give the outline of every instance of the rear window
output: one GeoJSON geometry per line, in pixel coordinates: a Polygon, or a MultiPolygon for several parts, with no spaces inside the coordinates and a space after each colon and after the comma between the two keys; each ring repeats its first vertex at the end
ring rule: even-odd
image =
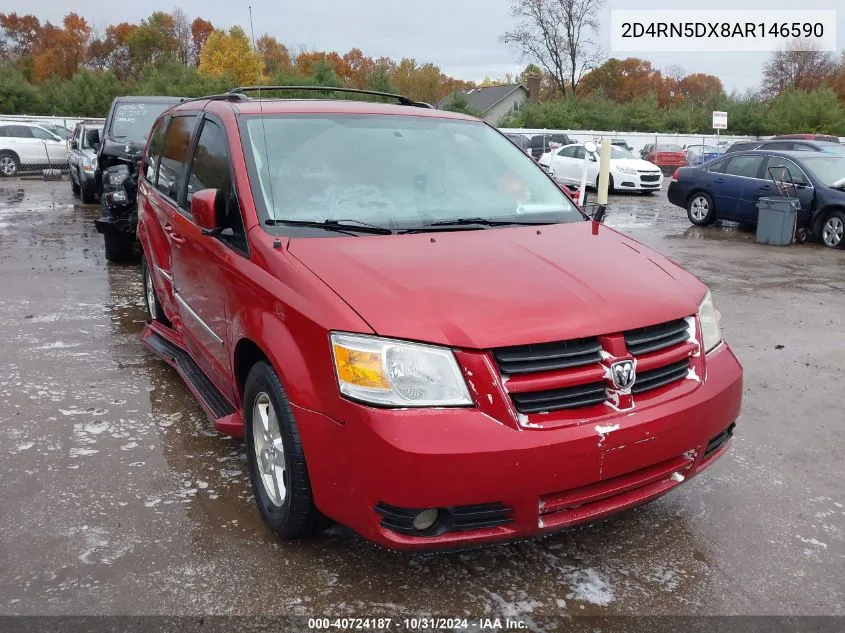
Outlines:
{"type": "Polygon", "coordinates": [[[663,144],[655,146],[654,151],[657,152],[681,152],[682,150],[681,145],[671,144],[663,144]]]}

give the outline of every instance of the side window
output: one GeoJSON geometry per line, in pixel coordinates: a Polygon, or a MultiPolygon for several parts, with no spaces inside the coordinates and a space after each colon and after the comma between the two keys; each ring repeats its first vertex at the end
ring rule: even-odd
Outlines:
{"type": "Polygon", "coordinates": [[[725,168],[729,160],[730,159],[723,159],[716,162],[712,163],[708,169],[708,171],[715,173],[725,173],[725,168]]]}
{"type": "Polygon", "coordinates": [[[184,172],[183,168],[187,160],[190,143],[197,116],[174,116],[166,132],[155,187],[161,192],[175,201],[178,195],[184,172]]]}
{"type": "MultiPolygon", "coordinates": [[[[771,150],[786,151],[792,151],[795,147],[795,143],[788,141],[780,141],[774,142],[765,145],[765,149],[771,150]]],[[[800,149],[804,149],[803,145],[800,149]]]]}
{"type": "Polygon", "coordinates": [[[144,157],[144,177],[152,184],[155,180],[157,167],[159,163],[164,143],[164,137],[170,117],[165,117],[158,120],[153,131],[146,155],[144,157]]]}
{"type": "Polygon", "coordinates": [[[773,178],[778,181],[782,180],[787,183],[791,180],[795,185],[809,186],[811,184],[801,169],[792,161],[781,157],[773,156],[769,156],[764,175],[767,179],[773,178]]]}
{"type": "Polygon", "coordinates": [[[45,130],[41,128],[37,127],[31,127],[30,130],[33,137],[42,140],[56,140],[54,136],[45,130]]]}
{"type": "Polygon", "coordinates": [[[0,126],[0,138],[10,136],[7,132],[8,127],[4,126],[0,126]]]}
{"type": "Polygon", "coordinates": [[[575,146],[573,153],[573,158],[578,159],[584,159],[586,154],[586,149],[582,146],[575,146]]]}
{"type": "Polygon", "coordinates": [[[239,207],[237,195],[232,180],[232,173],[225,130],[212,120],[206,119],[203,123],[191,164],[188,177],[187,201],[188,207],[194,193],[204,189],[218,189],[223,193],[225,204],[223,227],[231,230],[233,235],[228,238],[233,245],[246,250],[245,233],[239,207]]]}
{"type": "Polygon", "coordinates": [[[8,135],[17,138],[33,138],[31,130],[28,126],[14,125],[7,127],[8,135]]]}
{"type": "Polygon", "coordinates": [[[576,148],[575,146],[570,146],[564,148],[559,151],[560,156],[569,158],[573,158],[576,148]]]}
{"type": "Polygon", "coordinates": [[[760,170],[766,157],[764,154],[757,156],[736,156],[730,159],[725,169],[724,173],[730,175],[741,176],[751,178],[760,178],[760,170]]]}

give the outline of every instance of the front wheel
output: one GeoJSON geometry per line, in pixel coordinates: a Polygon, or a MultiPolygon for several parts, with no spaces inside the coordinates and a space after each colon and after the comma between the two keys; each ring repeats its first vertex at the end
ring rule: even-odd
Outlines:
{"type": "Polygon", "coordinates": [[[700,192],[691,196],[688,202],[687,207],[688,217],[691,223],[697,226],[707,226],[713,223],[716,219],[715,212],[715,208],[711,197],[707,193],[700,192]]]}
{"type": "Polygon", "coordinates": [[[833,210],[826,218],[822,226],[821,235],[822,241],[828,248],[845,248],[845,213],[838,210],[833,210]]]}
{"type": "Polygon", "coordinates": [[[84,179],[80,178],[80,186],[82,202],[86,204],[91,204],[95,202],[95,194],[94,187],[93,183],[88,182],[84,179]]]}
{"type": "Polygon", "coordinates": [[[154,284],[151,271],[149,267],[145,256],[142,256],[141,263],[141,269],[144,286],[144,300],[147,307],[149,318],[166,326],[171,328],[171,323],[165,315],[157,295],[154,284]]]}
{"type": "Polygon", "coordinates": [[[261,361],[253,366],[246,380],[244,393],[245,433],[246,450],[253,493],[263,520],[276,534],[285,539],[294,539],[314,534],[325,526],[324,518],[315,507],[306,463],[297,426],[283,386],[272,367],[267,362],[261,361]]]}
{"type": "Polygon", "coordinates": [[[69,179],[71,184],[72,194],[79,197],[81,189],[80,185],[74,180],[73,176],[73,172],[69,172],[69,179]]]}
{"type": "Polygon", "coordinates": [[[16,155],[10,152],[0,155],[0,176],[5,177],[14,177],[18,172],[20,168],[20,164],[16,155]]]}
{"type": "Polygon", "coordinates": [[[130,234],[117,231],[104,233],[104,237],[105,253],[107,261],[114,263],[123,263],[131,260],[134,256],[134,236],[130,234]]]}

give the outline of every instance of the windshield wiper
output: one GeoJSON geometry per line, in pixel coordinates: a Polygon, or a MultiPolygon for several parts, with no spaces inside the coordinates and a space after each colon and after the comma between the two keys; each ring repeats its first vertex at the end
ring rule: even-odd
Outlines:
{"type": "Polygon", "coordinates": [[[418,227],[411,228],[400,231],[402,233],[409,233],[442,230],[448,230],[457,227],[489,227],[512,226],[514,225],[525,226],[554,224],[554,221],[533,221],[511,220],[494,220],[487,218],[478,217],[476,218],[461,218],[434,222],[418,227]]]}
{"type": "Polygon", "coordinates": [[[351,234],[364,233],[380,235],[390,235],[395,232],[387,227],[379,226],[352,219],[328,219],[324,221],[291,220],[277,219],[266,219],[265,224],[272,226],[299,226],[324,229],[327,230],[351,234]]]}

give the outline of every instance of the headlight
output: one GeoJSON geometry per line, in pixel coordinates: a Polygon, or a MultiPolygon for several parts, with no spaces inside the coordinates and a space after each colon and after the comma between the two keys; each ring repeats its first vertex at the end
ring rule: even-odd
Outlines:
{"type": "Polygon", "coordinates": [[[331,333],[331,343],[336,373],[341,393],[355,399],[374,404],[409,407],[438,406],[459,406],[473,404],[452,350],[445,348],[380,338],[372,336],[331,333]]]}
{"type": "Polygon", "coordinates": [[[634,175],[637,173],[636,169],[628,167],[618,166],[617,171],[621,173],[634,175]]]}
{"type": "Polygon", "coordinates": [[[112,188],[119,187],[128,176],[129,174],[129,170],[127,166],[123,165],[119,165],[114,168],[110,168],[106,174],[107,184],[112,188]]]}
{"type": "Polygon", "coordinates": [[[702,333],[702,342],[706,354],[722,342],[722,336],[720,326],[721,315],[714,305],[711,294],[708,290],[699,307],[698,315],[702,333]]]}

